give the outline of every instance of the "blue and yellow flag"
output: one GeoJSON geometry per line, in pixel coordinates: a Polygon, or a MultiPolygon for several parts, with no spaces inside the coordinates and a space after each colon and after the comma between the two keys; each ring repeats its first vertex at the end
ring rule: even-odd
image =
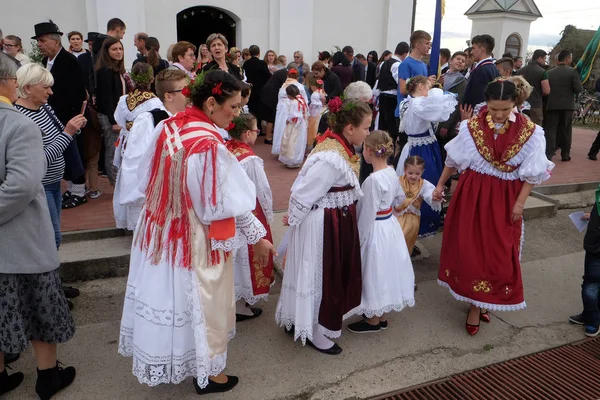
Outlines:
{"type": "Polygon", "coordinates": [[[576,65],[576,68],[579,72],[582,83],[586,83],[589,78],[596,58],[599,53],[600,49],[600,26],[597,31],[588,45],[583,55],[576,65]]]}
{"type": "Polygon", "coordinates": [[[434,33],[433,37],[431,55],[429,65],[429,75],[435,75],[439,78],[441,71],[440,58],[441,36],[441,31],[442,19],[444,14],[445,8],[445,0],[436,0],[436,7],[434,25],[434,33]]]}

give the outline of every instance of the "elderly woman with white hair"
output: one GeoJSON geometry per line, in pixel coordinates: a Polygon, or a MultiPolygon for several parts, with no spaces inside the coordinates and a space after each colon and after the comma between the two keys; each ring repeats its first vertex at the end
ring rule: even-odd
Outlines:
{"type": "MultiPolygon", "coordinates": [[[[28,343],[32,344],[37,365],[37,380],[34,388],[38,398],[46,400],[73,382],[76,372],[73,367],[62,368],[57,361],[57,343],[63,343],[71,339],[75,329],[60,282],[58,270],[60,263],[57,250],[52,237],[53,230],[42,183],[47,163],[44,153],[40,128],[28,118],[19,113],[11,104],[18,99],[16,64],[7,56],[0,53],[0,238],[0,302],[2,309],[0,316],[0,396],[15,389],[22,383],[24,376],[22,372],[7,373],[4,358],[5,353],[18,353],[27,349],[28,343]]],[[[20,394],[18,398],[26,398],[26,394],[20,394]]]]}
{"type": "Polygon", "coordinates": [[[47,167],[45,175],[42,179],[52,222],[56,247],[60,247],[61,239],[60,218],[62,202],[61,186],[65,165],[63,154],[73,137],[86,123],[85,117],[80,114],[71,119],[65,128],[55,115],[54,110],[47,103],[49,96],[53,93],[51,88],[54,83],[53,77],[49,70],[39,64],[31,63],[20,68],[16,75],[19,87],[17,93],[19,98],[15,104],[16,109],[36,123],[40,130],[47,167]]]}

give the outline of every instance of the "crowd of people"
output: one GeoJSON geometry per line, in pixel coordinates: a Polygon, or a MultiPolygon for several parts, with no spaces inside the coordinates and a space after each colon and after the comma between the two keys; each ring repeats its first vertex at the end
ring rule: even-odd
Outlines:
{"type": "MultiPolygon", "coordinates": [[[[97,171],[101,168],[114,188],[113,207],[117,227],[135,232],[120,330],[119,353],[133,358],[133,375],[149,387],[192,379],[198,395],[231,390],[240,379],[225,373],[228,341],[234,337],[236,323],[259,317],[258,301],[267,299],[274,280],[274,260],[279,257],[285,269],[275,319],[286,332],[322,353],[336,355],[344,351],[334,340],[341,336],[344,319],[360,317],[346,328],[356,334],[389,329],[388,315],[415,305],[415,279],[411,257],[419,253],[416,238],[435,234],[444,225],[438,282],[457,300],[470,304],[464,328],[472,336],[480,330],[480,321],[491,322],[490,311],[515,311],[525,307],[520,261],[523,242],[523,206],[533,187],[550,178],[553,152],[560,146],[563,161],[569,161],[568,102],[552,100],[553,88],[570,98],[581,89],[571,77],[569,52],[559,54],[560,66],[548,72],[540,65],[546,57],[537,51],[526,66],[515,71],[519,58],[493,59],[494,37],[479,34],[466,51],[441,51],[441,74],[429,74],[425,59],[431,48],[431,35],[417,30],[393,52],[356,54],[350,45],[332,55],[324,50],[310,67],[299,50],[289,65],[271,49],[263,57],[257,44],[246,49],[228,48],[227,38],[215,32],[199,47],[182,40],[169,48],[167,61],[160,58],[158,39],[139,32],[133,38],[139,54],[127,73],[122,42],[127,26],[118,18],[109,20],[106,34],[88,33],[86,51],[82,33],[69,32],[69,49],[62,48],[60,28],[51,21],[34,25],[34,38],[45,57],[42,64],[29,63],[17,53],[0,54],[0,199],[3,259],[0,263],[0,301],[5,309],[0,320],[0,394],[16,389],[24,378],[20,371],[9,375],[4,367],[31,343],[36,357],[38,377],[35,390],[40,399],[48,399],[74,381],[76,369],[57,362],[57,344],[67,342],[76,330],[70,313],[78,289],[62,286],[59,275],[60,209],[73,208],[100,196],[97,171]],[[281,163],[299,170],[282,223],[289,228],[276,251],[271,232],[273,199],[264,165],[252,148],[261,134],[281,163]],[[454,179],[458,181],[444,219],[442,202],[454,179]],[[543,131],[543,96],[548,96],[545,119],[563,130],[543,131]],[[61,192],[61,181],[66,180],[68,191],[61,192]]],[[[597,307],[572,318],[599,331],[597,307]]],[[[21,40],[7,35],[5,49],[13,49],[21,40]]]]}

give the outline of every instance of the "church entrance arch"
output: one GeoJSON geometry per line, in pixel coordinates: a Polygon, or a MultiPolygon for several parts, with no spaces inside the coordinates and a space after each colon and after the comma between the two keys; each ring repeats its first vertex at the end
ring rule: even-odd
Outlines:
{"type": "Polygon", "coordinates": [[[228,41],[229,48],[236,46],[236,35],[239,22],[238,18],[223,9],[207,6],[195,6],[180,11],[177,15],[177,41],[189,41],[198,47],[202,44],[205,44],[208,36],[213,33],[220,33],[224,35],[228,41]]]}

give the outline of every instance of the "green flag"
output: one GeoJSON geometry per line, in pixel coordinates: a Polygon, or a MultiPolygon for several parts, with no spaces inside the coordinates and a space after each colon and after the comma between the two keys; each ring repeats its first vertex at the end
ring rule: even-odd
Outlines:
{"type": "Polygon", "coordinates": [[[600,26],[599,28],[588,45],[583,55],[576,65],[576,68],[579,72],[582,83],[585,83],[588,79],[590,75],[597,55],[598,55],[600,48],[600,26]]]}

